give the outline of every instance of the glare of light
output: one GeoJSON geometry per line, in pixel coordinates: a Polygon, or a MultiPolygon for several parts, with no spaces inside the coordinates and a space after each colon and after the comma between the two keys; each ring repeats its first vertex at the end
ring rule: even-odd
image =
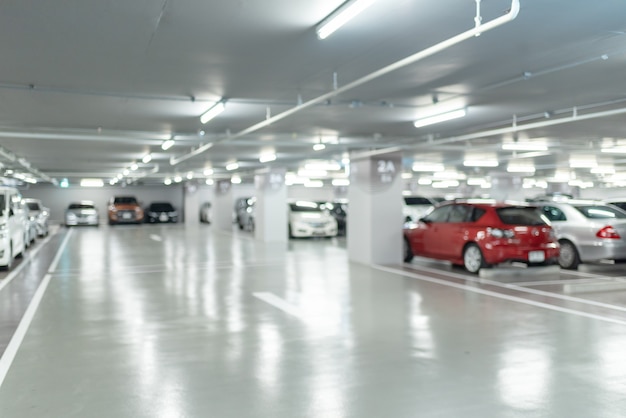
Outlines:
{"type": "Polygon", "coordinates": [[[301,177],[308,177],[317,178],[326,177],[328,174],[328,172],[324,170],[313,170],[301,169],[299,170],[298,171],[298,176],[301,177]]]}
{"type": "Polygon", "coordinates": [[[463,173],[461,173],[454,170],[446,170],[448,171],[437,172],[433,173],[433,177],[438,180],[464,180],[468,177],[463,173]]]}
{"type": "Polygon", "coordinates": [[[275,161],[277,158],[276,154],[272,153],[267,153],[265,154],[261,154],[259,158],[259,160],[261,163],[272,162],[270,161],[275,161]]]}
{"type": "Polygon", "coordinates": [[[130,174],[130,171],[128,169],[124,169],[122,173],[125,177],[126,176],[130,174]]]}
{"type": "Polygon", "coordinates": [[[28,177],[24,179],[24,181],[31,184],[35,184],[37,183],[37,179],[30,177],[28,177]]]}
{"type": "Polygon", "coordinates": [[[459,181],[455,180],[444,180],[446,181],[442,181],[434,182],[432,183],[431,187],[436,188],[443,188],[458,187],[459,185],[459,181]]]}
{"type": "Polygon", "coordinates": [[[447,121],[459,118],[466,116],[467,113],[465,109],[456,110],[416,120],[413,125],[417,128],[424,127],[430,125],[447,121]]]}
{"type": "Polygon", "coordinates": [[[91,178],[83,178],[85,179],[81,179],[80,184],[81,187],[102,187],[105,185],[104,184],[103,180],[99,179],[91,178]]]}
{"type": "Polygon", "coordinates": [[[225,108],[225,106],[224,102],[220,100],[216,103],[213,106],[200,116],[200,120],[202,124],[205,124],[223,112],[225,108]]]}
{"type": "Polygon", "coordinates": [[[591,169],[590,172],[594,174],[613,174],[615,173],[615,169],[612,167],[600,166],[598,166],[591,169]]]}
{"type": "Polygon", "coordinates": [[[172,180],[169,178],[165,178],[164,180],[164,184],[166,185],[170,185],[172,184],[172,180]]]}
{"type": "Polygon", "coordinates": [[[313,171],[317,170],[332,171],[337,171],[341,170],[341,166],[339,163],[332,161],[322,161],[318,162],[310,162],[305,164],[304,169],[313,171]]]}
{"type": "Polygon", "coordinates": [[[120,180],[123,178],[123,174],[119,173],[116,175],[116,177],[119,181],[120,180]]]}
{"type": "Polygon", "coordinates": [[[508,166],[507,167],[507,172],[514,173],[535,173],[536,170],[533,164],[531,163],[509,162],[508,166]]]}
{"type": "Polygon", "coordinates": [[[578,157],[580,158],[571,158],[569,162],[569,166],[572,168],[594,168],[598,166],[597,161],[593,158],[584,158],[578,157]]]}
{"type": "Polygon", "coordinates": [[[304,183],[304,187],[309,188],[320,188],[324,186],[324,184],[322,180],[310,180],[304,183]]]}
{"type": "Polygon", "coordinates": [[[146,154],[142,159],[142,162],[145,164],[149,163],[152,159],[152,154],[148,153],[150,154],[146,154]]]}
{"type": "Polygon", "coordinates": [[[189,171],[186,176],[186,178],[190,180],[194,178],[194,173],[191,171],[189,171]]]}
{"type": "Polygon", "coordinates": [[[350,180],[348,179],[333,179],[332,181],[332,185],[335,186],[349,186],[350,184],[350,180]]]}
{"type": "Polygon", "coordinates": [[[413,174],[409,172],[407,173],[402,173],[401,177],[403,178],[401,179],[409,179],[413,178],[413,174]]]}
{"type": "Polygon", "coordinates": [[[313,145],[313,150],[318,151],[322,150],[326,148],[326,145],[322,143],[318,143],[313,145]]]}
{"type": "Polygon", "coordinates": [[[431,185],[433,181],[431,180],[433,179],[425,178],[419,178],[418,180],[418,184],[421,185],[431,185]]]}
{"type": "Polygon", "coordinates": [[[231,183],[234,184],[238,184],[242,183],[242,181],[241,177],[237,175],[233,175],[231,178],[231,183]]]}
{"type": "Polygon", "coordinates": [[[110,180],[109,181],[109,185],[113,185],[117,184],[118,180],[115,178],[110,180]]]}
{"type": "Polygon", "coordinates": [[[466,167],[498,167],[499,163],[497,160],[487,159],[468,159],[463,161],[463,165],[466,167]]]}
{"type": "Polygon", "coordinates": [[[601,152],[606,153],[617,153],[622,154],[626,153],[626,146],[619,146],[617,147],[606,147],[601,149],[601,152]]]}
{"type": "Polygon", "coordinates": [[[206,179],[205,183],[210,186],[214,184],[214,180],[212,179],[206,179]]]}
{"type": "Polygon", "coordinates": [[[319,39],[322,40],[328,38],[333,33],[368,7],[375,2],[372,0],[350,0],[334,11],[323,20],[316,28],[316,32],[319,39]]]}
{"type": "Polygon", "coordinates": [[[138,169],[138,164],[136,163],[132,163],[130,167],[131,170],[134,171],[138,169]]]}
{"type": "Polygon", "coordinates": [[[487,182],[485,179],[481,178],[469,178],[467,179],[467,183],[468,185],[477,186],[481,186],[487,182]]]}
{"type": "Polygon", "coordinates": [[[205,168],[203,171],[203,173],[205,176],[209,176],[214,174],[214,170],[211,168],[205,168]]]}
{"type": "Polygon", "coordinates": [[[548,149],[547,145],[543,143],[533,142],[508,142],[501,145],[502,150],[515,151],[547,151],[548,149]]]}
{"type": "Polygon", "coordinates": [[[174,182],[179,183],[182,181],[182,177],[179,175],[178,175],[174,177],[174,182]]]}
{"type": "Polygon", "coordinates": [[[62,188],[68,188],[69,186],[69,182],[67,178],[63,178],[65,179],[62,179],[59,185],[62,188]]]}
{"type": "Polygon", "coordinates": [[[234,162],[227,164],[225,168],[229,171],[235,170],[239,168],[239,164],[237,162],[234,162]]]}

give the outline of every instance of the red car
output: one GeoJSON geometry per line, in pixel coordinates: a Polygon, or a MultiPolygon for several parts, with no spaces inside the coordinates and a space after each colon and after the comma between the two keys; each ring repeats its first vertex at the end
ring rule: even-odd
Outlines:
{"type": "Polygon", "coordinates": [[[404,260],[409,263],[414,255],[449,261],[455,264],[462,265],[471,273],[477,273],[480,269],[493,265],[511,261],[523,262],[529,265],[543,265],[554,264],[558,261],[559,251],[559,244],[548,220],[533,206],[480,200],[476,201],[469,200],[442,204],[416,223],[404,228],[404,260]]]}

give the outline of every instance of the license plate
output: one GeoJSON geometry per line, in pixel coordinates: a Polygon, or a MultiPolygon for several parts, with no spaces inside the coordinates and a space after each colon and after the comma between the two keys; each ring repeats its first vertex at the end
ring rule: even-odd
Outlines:
{"type": "Polygon", "coordinates": [[[542,251],[530,251],[528,254],[528,261],[532,263],[543,262],[545,261],[545,253],[542,251]]]}
{"type": "Polygon", "coordinates": [[[161,222],[165,222],[168,221],[168,216],[165,214],[161,214],[159,218],[159,219],[161,222]]]}
{"type": "Polygon", "coordinates": [[[123,215],[123,219],[129,219],[131,218],[131,214],[129,213],[124,213],[123,215]]]}

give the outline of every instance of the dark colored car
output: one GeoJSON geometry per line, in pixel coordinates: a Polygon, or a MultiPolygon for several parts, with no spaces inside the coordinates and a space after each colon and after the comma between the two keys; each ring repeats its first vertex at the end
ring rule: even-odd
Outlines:
{"type": "Polygon", "coordinates": [[[167,202],[153,202],[146,208],[145,213],[145,218],[146,222],[151,223],[174,223],[178,222],[178,213],[171,203],[167,202]]]}
{"type": "Polygon", "coordinates": [[[115,196],[110,199],[108,210],[108,221],[110,225],[122,223],[141,223],[144,219],[144,212],[136,198],[133,196],[115,196]]]}
{"type": "Polygon", "coordinates": [[[405,227],[404,232],[404,259],[407,263],[415,255],[449,261],[454,264],[463,265],[469,272],[476,273],[482,268],[506,262],[521,262],[531,265],[539,265],[556,264],[559,256],[559,245],[555,234],[548,221],[536,207],[527,205],[516,205],[491,201],[459,201],[440,205],[415,224],[405,227]]]}

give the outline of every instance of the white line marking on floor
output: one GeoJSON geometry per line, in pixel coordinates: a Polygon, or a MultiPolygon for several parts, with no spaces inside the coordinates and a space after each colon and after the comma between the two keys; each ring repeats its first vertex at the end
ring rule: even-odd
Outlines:
{"type": "Polygon", "coordinates": [[[70,229],[63,241],[48,270],[48,273],[54,273],[60,260],[60,258],[68,242],[71,235],[72,235],[73,229],[70,229]]]}
{"type": "MultiPolygon", "coordinates": [[[[495,292],[461,284],[453,283],[443,280],[404,271],[399,269],[387,267],[379,265],[372,265],[372,268],[390,273],[396,274],[415,279],[455,288],[462,290],[481,294],[533,306],[540,307],[546,309],[579,316],[603,321],[622,325],[626,325],[626,321],[610,318],[604,316],[592,314],[549,304],[530,300],[519,297],[507,295],[495,292]]],[[[524,290],[524,288],[519,289],[524,290]]]]}
{"type": "Polygon", "coordinates": [[[542,280],[523,282],[515,282],[514,285],[517,286],[536,286],[549,285],[572,284],[579,284],[598,283],[598,280],[607,281],[609,279],[571,279],[567,280],[558,280],[540,281],[542,280]]]}
{"type": "Polygon", "coordinates": [[[4,381],[4,380],[31,323],[34,317],[45,292],[50,281],[51,277],[48,273],[41,282],[30,303],[3,355],[0,359],[0,388],[4,381]]]}
{"type": "Polygon", "coordinates": [[[9,273],[5,278],[0,284],[0,291],[10,283],[18,274],[35,256],[50,240],[53,237],[50,235],[40,243],[42,244],[36,248],[31,252],[26,255],[22,261],[22,263],[9,273]]]}
{"type": "Polygon", "coordinates": [[[283,311],[295,317],[302,318],[302,313],[299,308],[289,303],[283,299],[269,292],[257,292],[252,294],[253,296],[283,311]]]}
{"type": "Polygon", "coordinates": [[[151,239],[158,242],[162,242],[162,238],[158,235],[154,234],[152,234],[150,235],[150,239],[151,239]]]}
{"type": "Polygon", "coordinates": [[[521,292],[533,294],[552,298],[585,304],[618,311],[626,312],[626,307],[618,306],[570,296],[519,286],[515,284],[510,284],[498,282],[486,279],[480,279],[450,272],[445,272],[420,266],[421,269],[435,273],[445,275],[451,278],[456,278],[461,279],[479,284],[485,284],[515,290],[521,292]]]}

